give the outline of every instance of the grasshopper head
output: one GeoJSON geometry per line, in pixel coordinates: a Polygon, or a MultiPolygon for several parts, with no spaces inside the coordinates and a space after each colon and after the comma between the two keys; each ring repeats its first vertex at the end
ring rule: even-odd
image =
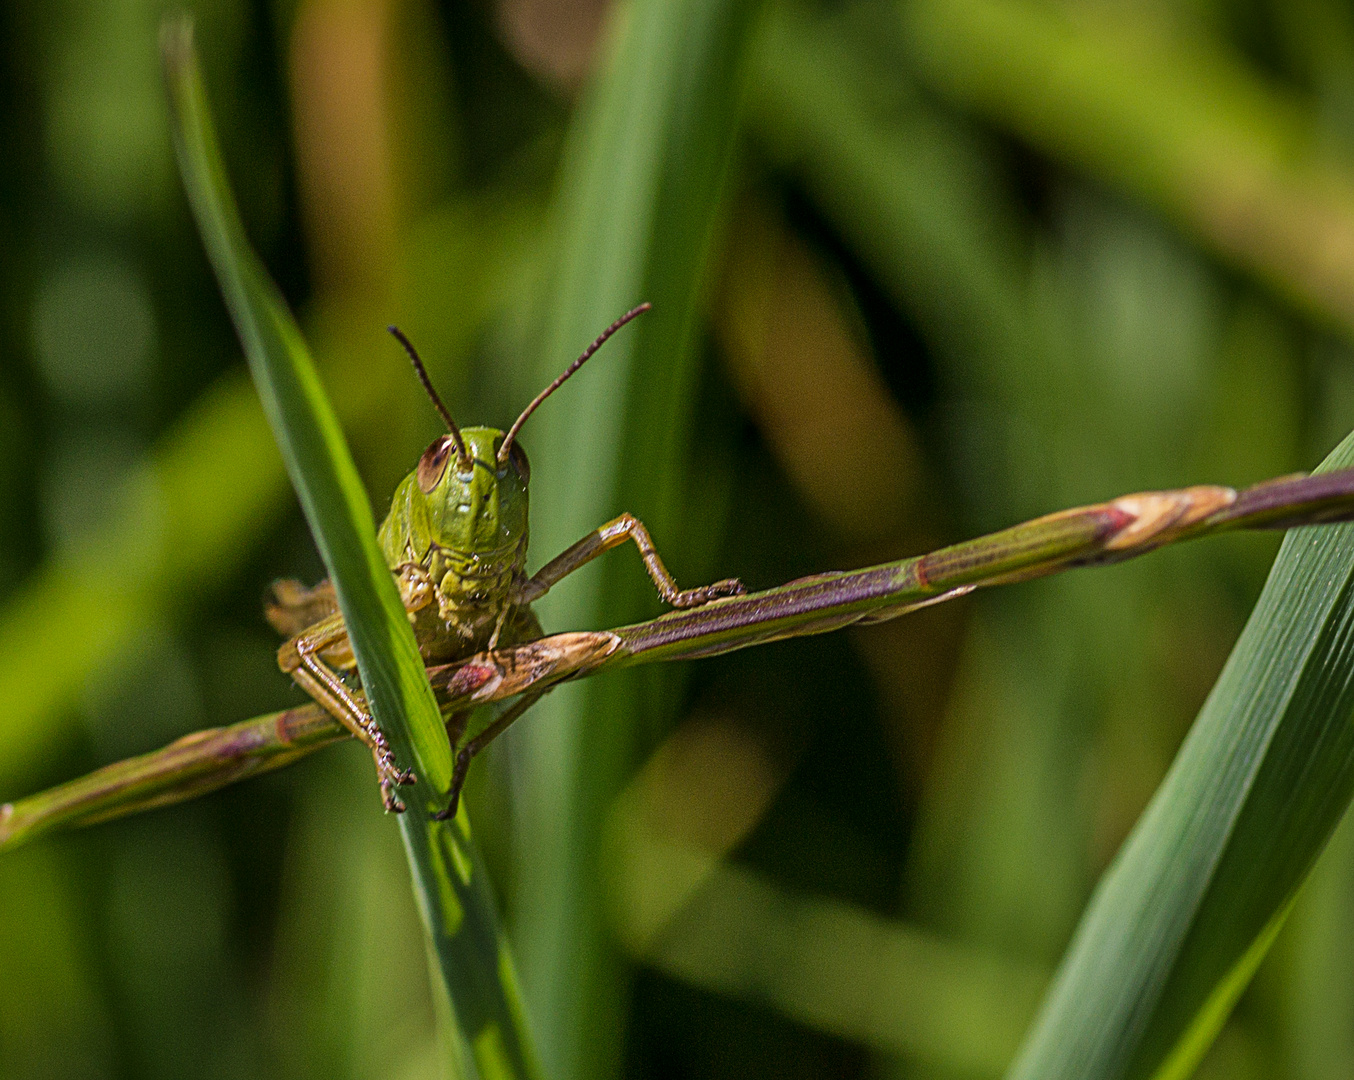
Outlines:
{"type": "Polygon", "coordinates": [[[431,535],[440,546],[472,554],[490,554],[520,544],[527,535],[529,466],[525,452],[514,441],[503,463],[497,457],[505,433],[490,427],[469,427],[461,430],[467,455],[459,458],[454,438],[447,434],[434,441],[421,457],[414,478],[425,501],[431,535]]]}
{"type": "Polygon", "coordinates": [[[433,387],[423,363],[407,337],[394,325],[388,328],[406,350],[427,393],[448,427],[449,434],[440,437],[425,451],[414,474],[405,481],[380,534],[389,565],[396,568],[409,552],[423,558],[432,544],[470,556],[498,555],[524,547],[527,534],[529,464],[515,437],[531,414],[587,361],[612,334],[651,306],[645,302],[615,321],[570,365],[527,406],[507,432],[485,427],[459,429],[433,387]]]}

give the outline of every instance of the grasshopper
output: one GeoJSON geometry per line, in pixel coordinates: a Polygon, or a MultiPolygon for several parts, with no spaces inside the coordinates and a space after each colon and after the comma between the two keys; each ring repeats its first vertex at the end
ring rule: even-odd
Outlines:
{"type": "MultiPolygon", "coordinates": [[[[398,486],[378,537],[384,558],[396,580],[425,664],[447,663],[502,645],[524,644],[544,636],[531,605],[560,580],[614,546],[633,541],[662,599],[674,607],[687,608],[746,592],[740,581],[729,578],[701,588],[680,590],[660,558],[644,524],[626,512],[592,532],[527,577],[529,462],[517,436],[525,421],[619,329],[651,306],[646,302],[620,317],[524,409],[507,432],[487,427],[459,428],[436,392],[412,342],[394,326],[388,328],[407,352],[418,376],[449,431],[426,448],[415,469],[398,486]]],[[[269,622],[288,640],[278,650],[278,666],[371,750],[386,811],[404,811],[395,788],[416,782],[412,772],[398,768],[384,733],[373,719],[361,691],[354,656],[332,584],[327,579],[311,589],[292,579],[275,582],[265,608],[269,622]]],[[[446,717],[449,739],[457,750],[448,806],[438,818],[454,816],[470,760],[541,697],[540,692],[524,694],[473,738],[465,739],[468,711],[446,717]]]]}

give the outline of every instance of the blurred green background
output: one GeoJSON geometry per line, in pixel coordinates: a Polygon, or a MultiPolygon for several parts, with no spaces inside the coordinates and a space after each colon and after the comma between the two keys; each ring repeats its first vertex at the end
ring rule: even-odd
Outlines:
{"type": "MultiPolygon", "coordinates": [[[[651,234],[633,238],[645,274],[614,288],[691,296],[691,311],[639,340],[626,396],[597,393],[623,361],[603,353],[524,430],[536,477],[533,569],[580,533],[567,508],[639,512],[683,585],[734,574],[761,588],[804,574],[896,558],[1082,501],[1195,482],[1247,483],[1314,465],[1354,424],[1354,12],[1333,0],[1049,3],[1025,0],[862,0],[830,5],[635,2],[671,15],[671,41],[708,33],[723,68],[688,72],[662,54],[628,56],[629,71],[673,78],[663,98],[701,158],[662,154],[651,234]],[[636,427],[661,428],[662,455],[643,451],[636,427]]],[[[769,646],[643,678],[602,676],[592,733],[575,738],[566,706],[524,721],[473,769],[468,800],[517,947],[528,1006],[551,1076],[979,1078],[1001,1075],[1096,881],[1161,778],[1255,599],[1278,540],[1243,535],[1165,551],[1139,562],[1014,587],[872,628],[769,646]]],[[[157,0],[6,0],[0,27],[0,799],[20,796],[188,733],[298,703],[259,607],[272,578],[322,576],[178,187],[156,54],[157,0]]],[[[229,168],[250,234],[305,325],[379,510],[439,425],[384,326],[397,321],[419,346],[458,418],[502,425],[626,303],[578,329],[551,321],[549,296],[606,287],[570,273],[558,224],[591,173],[643,172],[644,161],[587,159],[577,123],[597,102],[588,77],[635,13],[594,0],[206,0],[191,7],[229,168]]],[[[437,1077],[430,993],[391,970],[423,970],[422,942],[394,823],[381,815],[366,753],[350,745],[185,806],[42,841],[0,859],[0,1077],[437,1077]]],[[[1341,828],[1201,1075],[1321,1079],[1354,1076],[1354,832],[1341,828]]],[[[594,611],[634,619],[660,610],[631,552],[615,553],[592,578],[623,581],[594,611]]],[[[547,629],[581,629],[564,602],[542,605],[547,629]]]]}

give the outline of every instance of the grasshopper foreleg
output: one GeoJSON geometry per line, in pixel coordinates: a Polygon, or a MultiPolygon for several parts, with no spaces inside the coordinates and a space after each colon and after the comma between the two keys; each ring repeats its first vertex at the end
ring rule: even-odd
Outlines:
{"type": "Polygon", "coordinates": [[[364,703],[324,661],[321,653],[342,640],[347,633],[340,616],[326,619],[286,642],[279,650],[278,659],[280,668],[365,744],[373,755],[385,807],[388,812],[403,812],[405,808],[394,791],[397,786],[414,782],[414,773],[398,768],[385,736],[368,711],[364,703]]]}
{"type": "Polygon", "coordinates": [[[646,569],[663,600],[675,608],[687,608],[699,606],[717,598],[744,594],[747,590],[738,579],[725,579],[708,586],[680,590],[659,556],[648,532],[642,522],[628,513],[624,513],[586,536],[549,562],[526,583],[520,602],[529,603],[539,598],[560,580],[603,553],[628,541],[632,541],[640,552],[646,569]]]}

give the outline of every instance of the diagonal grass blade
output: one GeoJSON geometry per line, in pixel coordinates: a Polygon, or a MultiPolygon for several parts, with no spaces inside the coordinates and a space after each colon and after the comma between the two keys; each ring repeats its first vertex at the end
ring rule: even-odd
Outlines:
{"type": "MultiPolygon", "coordinates": [[[[1186,1077],[1207,1050],[1276,934],[1302,882],[1354,794],[1354,678],[1354,526],[1340,525],[1297,530],[1287,536],[1252,616],[1166,778],[1092,898],[1037,1021],[1009,1075],[1016,1080],[1101,1077],[1186,1077]]],[[[1323,471],[1354,464],[1354,436],[1328,456],[1323,471]]]]}
{"type": "Polygon", "coordinates": [[[447,1041],[456,1071],[461,1077],[539,1074],[522,1016],[512,965],[498,922],[485,868],[472,843],[466,817],[442,824],[428,816],[443,805],[451,774],[451,755],[441,716],[396,588],[378,548],[371,508],[332,408],[320,384],[303,339],[282,298],[250,248],[232,199],[213,131],[187,21],[167,22],[162,43],[172,106],[174,138],[189,199],[250,364],[250,368],[320,552],[334,581],[370,705],[401,759],[414,765],[420,781],[401,824],[425,931],[440,967],[442,1000],[456,1021],[447,1041]]]}

